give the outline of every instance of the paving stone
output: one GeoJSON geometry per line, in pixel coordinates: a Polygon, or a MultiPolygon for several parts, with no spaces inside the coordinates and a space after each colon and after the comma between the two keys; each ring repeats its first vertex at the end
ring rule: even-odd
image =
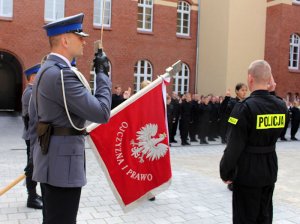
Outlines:
{"type": "MultiPolygon", "coordinates": [[[[171,160],[173,177],[170,188],[157,196],[154,202],[147,201],[139,207],[129,212],[124,213],[114,197],[104,174],[100,169],[93,153],[87,143],[86,154],[88,183],[82,190],[78,216],[78,224],[112,224],[116,223],[145,224],[163,224],[175,223],[194,224],[232,223],[232,210],[231,206],[232,194],[219,178],[219,162],[225,146],[220,144],[220,140],[206,146],[201,146],[197,143],[192,143],[192,146],[182,147],[178,144],[172,144],[171,153],[171,160]]],[[[300,168],[299,164],[300,158],[300,141],[277,142],[277,151],[279,162],[279,172],[274,194],[274,224],[300,224],[300,168]]],[[[25,142],[21,139],[22,129],[22,120],[20,116],[14,116],[4,115],[0,113],[0,157],[0,188],[5,186],[22,173],[26,162],[25,142]]],[[[30,209],[26,207],[27,193],[24,184],[20,183],[0,198],[0,224],[33,224],[42,222],[42,214],[41,210],[30,209]]],[[[296,136],[300,139],[299,132],[296,136]]]]}

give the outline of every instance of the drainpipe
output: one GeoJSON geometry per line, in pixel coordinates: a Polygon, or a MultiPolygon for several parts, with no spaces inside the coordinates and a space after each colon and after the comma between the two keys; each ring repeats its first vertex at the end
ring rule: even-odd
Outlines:
{"type": "Polygon", "coordinates": [[[200,31],[200,1],[202,0],[198,0],[198,16],[197,37],[196,58],[196,69],[195,86],[195,93],[198,93],[198,89],[197,85],[198,87],[199,71],[198,73],[199,65],[199,47],[200,33],[199,35],[200,31]]]}

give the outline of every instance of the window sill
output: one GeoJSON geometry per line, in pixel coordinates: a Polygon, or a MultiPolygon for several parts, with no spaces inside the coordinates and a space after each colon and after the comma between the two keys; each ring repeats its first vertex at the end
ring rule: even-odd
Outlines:
{"type": "Polygon", "coordinates": [[[182,35],[180,34],[176,34],[176,37],[180,39],[192,39],[191,36],[182,35]]]}
{"type": "MultiPolygon", "coordinates": [[[[102,26],[94,25],[93,24],[93,28],[96,29],[101,30],[102,28],[102,26]]],[[[113,28],[109,27],[104,26],[103,28],[104,30],[111,31],[112,29],[113,28]]]]}
{"type": "Polygon", "coordinates": [[[0,16],[0,20],[7,21],[12,21],[13,19],[13,17],[0,16]]]}
{"type": "Polygon", "coordinates": [[[137,33],[140,34],[150,35],[154,35],[155,34],[151,31],[137,30],[137,33]]]}
{"type": "Polygon", "coordinates": [[[289,69],[291,68],[287,69],[290,71],[288,72],[295,73],[300,73],[300,70],[298,69],[289,69]]]}

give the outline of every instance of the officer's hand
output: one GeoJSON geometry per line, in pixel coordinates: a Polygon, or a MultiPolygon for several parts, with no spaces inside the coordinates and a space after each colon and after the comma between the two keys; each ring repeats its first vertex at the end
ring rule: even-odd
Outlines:
{"type": "Polygon", "coordinates": [[[227,90],[225,96],[231,97],[229,96],[231,96],[231,92],[230,88],[228,89],[227,90]]]}
{"type": "Polygon", "coordinates": [[[275,91],[276,85],[276,81],[275,83],[274,79],[272,75],[271,78],[269,85],[268,83],[268,91],[271,92],[275,91]]]}
{"type": "Polygon", "coordinates": [[[33,162],[34,161],[30,160],[24,170],[25,171],[25,175],[28,177],[31,177],[33,172],[33,162]]]}
{"type": "Polygon", "coordinates": [[[96,54],[95,52],[95,57],[93,61],[94,62],[94,66],[96,74],[100,73],[101,72],[107,75],[108,77],[108,73],[109,67],[108,58],[106,56],[105,52],[97,52],[96,54]]]}
{"type": "Polygon", "coordinates": [[[131,89],[132,88],[128,87],[128,90],[124,91],[123,96],[124,99],[128,99],[131,95],[131,89]]]}

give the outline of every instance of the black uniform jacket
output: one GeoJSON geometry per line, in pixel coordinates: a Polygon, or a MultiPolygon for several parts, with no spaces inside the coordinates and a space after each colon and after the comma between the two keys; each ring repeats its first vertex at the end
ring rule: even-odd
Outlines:
{"type": "Polygon", "coordinates": [[[229,124],[227,135],[228,139],[228,143],[220,163],[220,176],[225,181],[230,180],[235,183],[247,186],[260,187],[272,184],[276,182],[278,168],[277,157],[275,149],[276,142],[281,132],[284,127],[287,114],[287,109],[284,102],[275,96],[271,95],[265,90],[258,90],[253,92],[250,96],[243,101],[236,104],[228,120],[229,124]]]}

